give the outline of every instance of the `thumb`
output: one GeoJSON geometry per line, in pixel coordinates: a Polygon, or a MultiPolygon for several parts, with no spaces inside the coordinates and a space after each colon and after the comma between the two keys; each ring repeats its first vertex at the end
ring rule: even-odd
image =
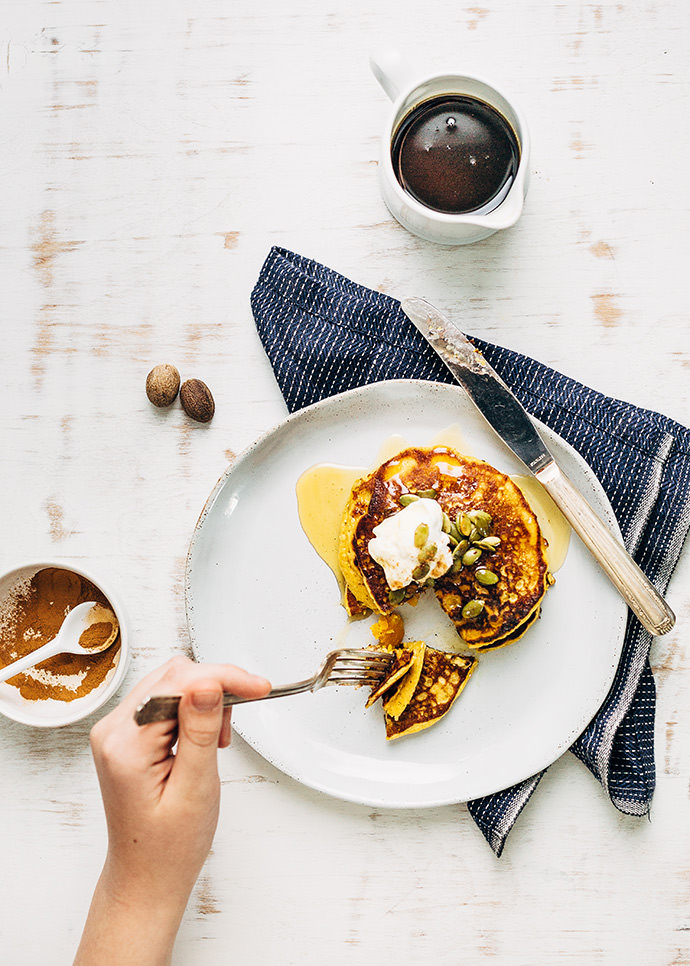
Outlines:
{"type": "Polygon", "coordinates": [[[194,788],[210,779],[217,780],[217,751],[223,718],[221,685],[213,679],[199,679],[183,694],[178,711],[178,745],[173,776],[175,783],[181,783],[194,788]]]}

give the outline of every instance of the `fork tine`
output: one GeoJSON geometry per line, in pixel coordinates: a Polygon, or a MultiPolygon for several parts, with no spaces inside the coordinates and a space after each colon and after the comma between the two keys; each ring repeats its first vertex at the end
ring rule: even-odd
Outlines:
{"type": "Polygon", "coordinates": [[[351,671],[355,673],[370,670],[380,670],[387,669],[390,665],[390,661],[362,662],[343,662],[337,661],[331,670],[340,671],[351,671]]]}
{"type": "Polygon", "coordinates": [[[363,686],[368,685],[375,686],[381,683],[383,675],[378,677],[355,677],[329,678],[324,686],[350,686],[348,685],[363,686]]]}
{"type": "Polygon", "coordinates": [[[376,651],[356,650],[352,649],[333,652],[336,656],[336,664],[349,664],[349,663],[369,665],[375,663],[389,663],[393,657],[392,652],[380,651],[376,651]]]}
{"type": "Polygon", "coordinates": [[[360,668],[372,666],[388,666],[393,655],[381,657],[368,657],[359,659],[355,658],[339,658],[334,662],[334,666],[339,667],[356,668],[360,668]]]}
{"type": "Polygon", "coordinates": [[[377,683],[383,678],[384,674],[379,674],[375,675],[346,675],[333,677],[329,678],[329,683],[336,684],[363,683],[377,683]]]}
{"type": "Polygon", "coordinates": [[[335,661],[331,666],[326,683],[330,685],[375,685],[381,681],[389,667],[393,656],[392,652],[363,649],[342,649],[331,654],[335,656],[335,661]]]}
{"type": "Polygon", "coordinates": [[[377,679],[383,677],[387,671],[386,667],[378,669],[364,669],[360,670],[344,669],[337,670],[331,673],[330,679],[350,678],[365,679],[377,679]]]}

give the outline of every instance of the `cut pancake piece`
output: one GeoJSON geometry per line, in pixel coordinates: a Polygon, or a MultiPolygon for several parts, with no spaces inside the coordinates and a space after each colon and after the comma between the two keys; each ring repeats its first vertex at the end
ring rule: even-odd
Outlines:
{"type": "Polygon", "coordinates": [[[377,700],[400,680],[411,669],[413,662],[413,652],[406,647],[398,648],[377,646],[379,647],[373,648],[378,651],[388,651],[392,652],[394,656],[391,662],[390,667],[383,681],[373,689],[364,707],[368,708],[377,700]]]}
{"type": "Polygon", "coordinates": [[[411,698],[397,719],[390,714],[385,713],[386,736],[389,741],[426,729],[439,721],[449,710],[467,683],[478,662],[474,657],[449,653],[426,647],[424,653],[421,674],[411,698]]]}
{"type": "Polygon", "coordinates": [[[384,697],[383,704],[384,713],[397,720],[410,702],[419,682],[422,671],[426,646],[421,640],[414,642],[406,642],[405,648],[411,651],[413,656],[411,666],[405,675],[399,682],[395,690],[384,697]]]}

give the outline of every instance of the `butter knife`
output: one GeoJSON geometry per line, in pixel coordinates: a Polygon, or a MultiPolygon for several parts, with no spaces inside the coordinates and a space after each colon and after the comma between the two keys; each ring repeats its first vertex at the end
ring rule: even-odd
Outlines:
{"type": "Polygon", "coordinates": [[[433,306],[421,298],[412,297],[401,300],[402,309],[432,347],[496,433],[543,486],[635,615],[652,635],[666,634],[675,624],[674,613],[646,576],[562,471],[524,408],[477,348],[447,319],[433,306]]]}

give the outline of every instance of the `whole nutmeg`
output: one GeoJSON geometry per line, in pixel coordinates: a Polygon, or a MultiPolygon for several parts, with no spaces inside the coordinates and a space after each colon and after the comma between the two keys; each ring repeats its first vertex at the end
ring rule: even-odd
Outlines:
{"type": "Polygon", "coordinates": [[[215,410],[215,403],[212,395],[205,383],[197,379],[191,379],[184,382],[180,389],[180,399],[183,409],[192,419],[204,423],[209,422],[213,417],[215,410]]]}
{"type": "Polygon", "coordinates": [[[154,367],[148,374],[146,381],[146,394],[151,403],[160,408],[170,406],[176,398],[180,385],[180,376],[178,370],[170,364],[162,364],[154,367]]]}

